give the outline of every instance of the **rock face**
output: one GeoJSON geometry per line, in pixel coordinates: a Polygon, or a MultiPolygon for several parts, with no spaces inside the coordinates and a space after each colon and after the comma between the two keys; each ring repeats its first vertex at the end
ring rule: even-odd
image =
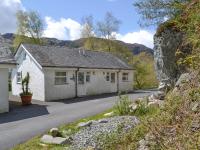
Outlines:
{"type": "Polygon", "coordinates": [[[174,84],[176,81],[179,74],[180,73],[176,64],[176,59],[175,55],[176,51],[181,44],[183,39],[183,34],[172,29],[168,29],[166,28],[160,33],[155,35],[154,38],[154,52],[155,66],[157,74],[157,77],[161,84],[174,84]]]}

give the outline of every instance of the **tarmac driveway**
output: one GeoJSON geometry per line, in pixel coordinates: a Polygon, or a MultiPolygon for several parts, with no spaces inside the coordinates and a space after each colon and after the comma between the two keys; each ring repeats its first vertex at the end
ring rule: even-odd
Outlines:
{"type": "MultiPolygon", "coordinates": [[[[53,102],[45,102],[33,101],[33,105],[25,107],[20,106],[11,104],[11,109],[9,113],[0,114],[0,150],[9,149],[13,147],[18,144],[22,143],[30,139],[35,136],[43,133],[51,128],[56,127],[60,125],[69,123],[79,119],[97,114],[102,112],[112,107],[116,102],[118,98],[116,95],[106,94],[105,95],[79,98],[69,100],[65,100],[53,102]]],[[[134,100],[139,97],[147,96],[154,92],[150,90],[148,91],[136,91],[132,94],[128,94],[131,99],[134,100]]]]}

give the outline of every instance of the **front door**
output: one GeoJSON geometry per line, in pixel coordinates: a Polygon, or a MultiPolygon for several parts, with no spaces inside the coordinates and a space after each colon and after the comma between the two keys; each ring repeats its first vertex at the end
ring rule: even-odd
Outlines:
{"type": "Polygon", "coordinates": [[[78,83],[77,88],[78,92],[77,90],[78,96],[85,96],[86,94],[86,90],[85,77],[85,73],[83,72],[78,72],[78,81],[77,85],[78,83]]]}

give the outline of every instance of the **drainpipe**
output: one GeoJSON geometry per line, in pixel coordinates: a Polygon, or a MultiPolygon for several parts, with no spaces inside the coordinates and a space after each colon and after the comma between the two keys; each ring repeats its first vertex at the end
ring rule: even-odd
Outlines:
{"type": "Polygon", "coordinates": [[[119,77],[120,69],[117,73],[117,92],[119,95],[120,90],[119,92],[119,77]]]}
{"type": "Polygon", "coordinates": [[[78,76],[79,68],[77,68],[77,70],[75,72],[75,97],[78,97],[78,76]]]}

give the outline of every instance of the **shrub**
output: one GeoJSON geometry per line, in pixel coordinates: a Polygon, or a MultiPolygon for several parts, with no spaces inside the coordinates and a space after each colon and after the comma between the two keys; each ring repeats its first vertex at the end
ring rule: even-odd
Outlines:
{"type": "Polygon", "coordinates": [[[118,115],[130,115],[131,113],[131,111],[130,106],[131,102],[128,97],[129,96],[125,95],[123,96],[119,96],[119,100],[114,107],[114,112],[118,115]]]}

